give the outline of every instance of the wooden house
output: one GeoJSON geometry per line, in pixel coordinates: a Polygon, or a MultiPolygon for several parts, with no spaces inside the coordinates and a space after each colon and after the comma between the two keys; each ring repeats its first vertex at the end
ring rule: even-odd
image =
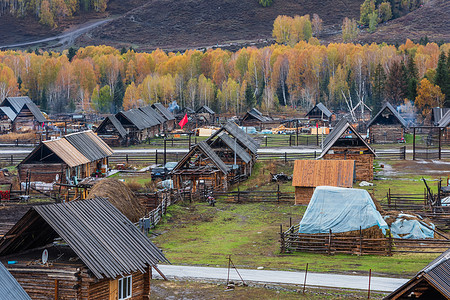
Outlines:
{"type": "Polygon", "coordinates": [[[176,120],[173,114],[165,107],[160,103],[155,103],[150,106],[154,109],[165,119],[165,121],[163,125],[164,129],[163,131],[165,132],[174,130],[176,125],[176,120]]]}
{"type": "Polygon", "coordinates": [[[237,143],[251,156],[253,161],[256,161],[257,157],[257,152],[259,145],[256,141],[241,129],[232,121],[228,121],[225,125],[208,138],[208,141],[213,140],[219,135],[224,132],[228,134],[232,137],[236,139],[237,143]]]}
{"type": "Polygon", "coordinates": [[[373,160],[376,155],[374,150],[369,145],[352,126],[347,119],[342,118],[324,141],[323,145],[322,152],[318,159],[333,160],[351,160],[355,161],[355,179],[358,180],[373,181],[373,160]]]}
{"type": "Polygon", "coordinates": [[[119,146],[123,145],[126,146],[129,142],[127,130],[123,126],[120,122],[114,115],[110,115],[105,118],[96,130],[97,135],[102,138],[103,141],[110,146],[119,146]]]}
{"type": "Polygon", "coordinates": [[[295,160],[292,185],[295,187],[295,204],[308,205],[316,187],[321,186],[328,186],[352,188],[354,179],[355,167],[355,162],[352,160],[295,160]]]}
{"type": "Polygon", "coordinates": [[[329,124],[332,121],[333,117],[333,113],[320,102],[319,102],[304,116],[310,120],[315,121],[319,123],[319,126],[323,126],[325,122],[329,124]]]}
{"type": "Polygon", "coordinates": [[[31,300],[30,296],[29,296],[16,280],[9,272],[4,265],[0,262],[0,299],[11,300],[31,300]]]}
{"type": "Polygon", "coordinates": [[[400,115],[394,107],[388,102],[386,102],[379,112],[376,115],[367,125],[369,132],[369,138],[372,143],[396,143],[403,140],[405,128],[407,127],[407,122],[400,115]]]}
{"type": "Polygon", "coordinates": [[[67,135],[59,139],[44,141],[39,144],[17,167],[20,182],[30,181],[31,182],[59,183],[75,185],[84,178],[92,176],[98,176],[107,171],[108,167],[108,157],[113,154],[113,151],[104,141],[91,131],[85,131],[67,135]]]}
{"type": "Polygon", "coordinates": [[[16,114],[12,123],[12,131],[24,131],[37,130],[42,127],[43,123],[47,122],[47,120],[39,109],[34,103],[28,96],[22,97],[6,97],[0,105],[2,107],[8,107],[16,114]]]}
{"type": "Polygon", "coordinates": [[[153,126],[153,135],[155,135],[163,132],[164,130],[164,126],[165,118],[154,109],[150,106],[145,106],[145,107],[138,108],[143,112],[152,120],[152,124],[158,124],[153,126]]]}
{"type": "Polygon", "coordinates": [[[227,190],[230,171],[230,169],[206,142],[202,141],[192,147],[188,153],[184,156],[170,173],[172,177],[174,189],[185,189],[186,187],[190,187],[193,193],[197,191],[205,189],[214,190],[227,190]]]}
{"type": "Polygon", "coordinates": [[[198,126],[205,125],[211,125],[215,124],[215,113],[212,109],[205,105],[196,110],[195,114],[197,119],[198,126]]]}
{"type": "Polygon", "coordinates": [[[30,209],[6,234],[0,241],[0,260],[32,299],[130,299],[134,300],[148,299],[150,291],[152,268],[160,272],[157,267],[158,262],[168,262],[160,250],[130,221],[105,198],[96,198],[65,203],[36,206],[30,209]]]}
{"type": "Polygon", "coordinates": [[[405,283],[386,297],[384,299],[388,300],[417,299],[440,299],[444,300],[450,298],[450,249],[443,253],[420,271],[411,279],[405,283]]]}
{"type": "Polygon", "coordinates": [[[154,137],[159,130],[160,123],[156,120],[151,118],[145,113],[138,109],[131,109],[126,111],[122,111],[116,114],[115,116],[125,129],[127,133],[129,144],[138,144],[146,140],[146,139],[154,137]]]}
{"type": "Polygon", "coordinates": [[[12,130],[13,126],[13,122],[17,114],[9,107],[4,106],[6,107],[0,107],[0,134],[4,134],[9,132],[12,130]]]}
{"type": "Polygon", "coordinates": [[[279,124],[279,122],[275,122],[272,118],[263,115],[260,111],[255,108],[253,108],[245,114],[241,121],[241,125],[244,126],[248,127],[252,126],[255,127],[259,127],[260,130],[267,128],[271,128],[279,124]]]}
{"type": "Polygon", "coordinates": [[[254,162],[251,155],[243,148],[241,147],[236,138],[233,138],[224,132],[217,135],[217,138],[206,141],[214,151],[221,159],[226,165],[234,169],[239,175],[250,176],[254,162]]]}

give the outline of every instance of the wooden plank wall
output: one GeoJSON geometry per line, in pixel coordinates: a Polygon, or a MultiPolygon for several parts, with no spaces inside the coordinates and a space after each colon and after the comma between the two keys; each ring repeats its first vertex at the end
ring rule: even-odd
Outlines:
{"type": "MultiPolygon", "coordinates": [[[[60,174],[57,176],[61,176],[62,164],[23,164],[18,166],[18,170],[19,180],[23,183],[26,179],[27,175],[27,171],[30,171],[31,175],[30,180],[33,181],[40,181],[50,183],[54,181],[56,174],[60,174]]],[[[63,171],[64,169],[63,179],[63,183],[65,183],[65,171],[66,167],[64,164],[63,171]]]]}
{"type": "Polygon", "coordinates": [[[295,205],[308,205],[313,194],[315,189],[314,187],[295,187],[295,205]]]}
{"type": "Polygon", "coordinates": [[[371,154],[341,153],[329,154],[329,153],[324,156],[324,159],[328,160],[355,160],[355,180],[360,181],[364,180],[367,181],[372,181],[374,177],[373,174],[373,164],[374,156],[371,154]]]}
{"type": "Polygon", "coordinates": [[[370,128],[369,133],[372,143],[396,143],[402,138],[403,138],[404,131],[401,125],[372,125],[370,128]]]}
{"type": "MultiPolygon", "coordinates": [[[[89,299],[96,300],[103,300],[118,299],[118,294],[114,293],[110,293],[111,281],[117,281],[118,279],[113,280],[109,279],[103,279],[89,286],[89,299]]],[[[140,272],[132,272],[132,295],[131,300],[139,300],[148,299],[149,290],[147,292],[144,288],[150,285],[145,283],[145,276],[140,272]]],[[[116,284],[111,284],[114,286],[116,284]]]]}

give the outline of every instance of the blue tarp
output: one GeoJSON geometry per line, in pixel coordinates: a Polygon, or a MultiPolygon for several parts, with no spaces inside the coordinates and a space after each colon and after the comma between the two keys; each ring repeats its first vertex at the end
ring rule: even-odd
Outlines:
{"type": "MultiPolygon", "coordinates": [[[[396,219],[391,225],[391,233],[394,238],[413,239],[419,239],[434,238],[434,231],[426,227],[428,227],[435,229],[435,224],[427,224],[427,226],[423,225],[420,220],[416,217],[411,215],[405,214],[399,214],[396,219]]],[[[390,216],[386,216],[386,218],[390,216]]]]}
{"type": "Polygon", "coordinates": [[[311,234],[322,233],[328,233],[330,229],[335,233],[345,232],[368,228],[377,225],[382,229],[388,229],[387,224],[377,210],[371,197],[366,190],[343,188],[324,186],[318,186],[315,190],[307,209],[300,223],[299,232],[311,234]]]}

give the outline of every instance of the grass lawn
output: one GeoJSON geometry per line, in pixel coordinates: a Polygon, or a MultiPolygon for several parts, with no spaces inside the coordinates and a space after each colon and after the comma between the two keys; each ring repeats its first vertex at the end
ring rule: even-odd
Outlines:
{"type": "Polygon", "coordinates": [[[279,205],[267,203],[237,204],[224,203],[219,201],[214,208],[204,203],[182,204],[171,206],[163,222],[152,232],[158,235],[153,241],[163,250],[166,256],[173,264],[227,266],[227,255],[232,255],[233,260],[237,267],[246,268],[256,268],[261,266],[267,269],[290,270],[303,270],[308,262],[310,272],[331,272],[367,274],[370,268],[374,274],[384,274],[393,276],[410,277],[439,255],[435,254],[397,254],[391,257],[339,255],[330,256],[310,253],[299,253],[288,255],[280,255],[279,248],[279,239],[280,223],[285,230],[289,224],[289,217],[295,223],[299,222],[304,212],[307,207],[284,204],[279,205]]]}

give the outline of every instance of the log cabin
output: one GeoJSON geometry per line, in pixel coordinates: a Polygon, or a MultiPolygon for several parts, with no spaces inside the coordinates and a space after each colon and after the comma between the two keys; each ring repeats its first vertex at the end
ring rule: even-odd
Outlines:
{"type": "Polygon", "coordinates": [[[129,143],[128,135],[127,131],[120,122],[114,115],[110,115],[105,118],[95,131],[100,138],[107,144],[110,146],[127,146],[129,143]]]}
{"type": "Polygon", "coordinates": [[[319,101],[305,116],[305,117],[312,121],[316,121],[317,122],[319,126],[324,126],[326,122],[327,123],[329,124],[333,119],[334,114],[324,105],[320,102],[319,101]]]}
{"type": "Polygon", "coordinates": [[[255,108],[252,108],[251,110],[246,113],[243,117],[241,121],[241,125],[243,126],[250,127],[255,127],[260,130],[276,127],[279,125],[279,121],[274,120],[268,116],[264,116],[260,111],[255,108]]]}
{"type": "Polygon", "coordinates": [[[4,106],[6,107],[0,107],[0,134],[10,133],[13,127],[13,122],[17,114],[9,107],[4,106]]]}
{"type": "Polygon", "coordinates": [[[19,181],[23,182],[27,180],[30,182],[38,181],[48,183],[70,184],[75,185],[84,178],[106,173],[108,166],[108,157],[113,154],[113,150],[100,138],[96,134],[89,130],[70,134],[58,139],[45,141],[42,142],[17,166],[18,170],[19,181]]]}
{"type": "Polygon", "coordinates": [[[163,124],[164,129],[162,130],[165,132],[174,130],[176,125],[176,120],[173,114],[165,107],[160,103],[155,103],[150,106],[159,113],[165,120],[163,124]]]}
{"type": "Polygon", "coordinates": [[[22,286],[32,299],[91,299],[120,300],[124,299],[139,300],[148,299],[150,292],[150,283],[153,267],[164,277],[157,267],[158,262],[169,262],[158,248],[129,220],[105,198],[96,198],[65,203],[35,206],[28,211],[0,240],[0,261],[22,286]]]}
{"type": "Polygon", "coordinates": [[[126,111],[122,111],[116,114],[115,116],[125,129],[127,133],[129,144],[137,144],[141,143],[147,139],[155,136],[159,131],[158,129],[160,125],[158,121],[150,117],[139,109],[131,109],[126,111]]]}
{"type": "Polygon", "coordinates": [[[321,186],[328,186],[352,188],[355,174],[354,167],[356,163],[352,160],[296,160],[294,166],[293,179],[292,184],[295,188],[295,205],[308,205],[316,187],[321,186]]]}
{"type": "Polygon", "coordinates": [[[351,160],[355,161],[355,179],[359,181],[365,180],[366,181],[373,181],[373,162],[376,155],[375,152],[349,122],[346,118],[342,118],[324,141],[321,155],[316,159],[335,160],[351,160]]]}
{"type": "Polygon", "coordinates": [[[372,143],[393,143],[402,142],[404,139],[404,134],[407,127],[407,122],[400,115],[394,107],[387,101],[376,115],[367,125],[369,132],[369,138],[372,143]]]}
{"type": "Polygon", "coordinates": [[[208,144],[205,140],[191,147],[188,153],[182,158],[170,173],[172,177],[174,189],[185,189],[186,187],[190,187],[192,193],[205,189],[212,190],[221,190],[226,191],[228,187],[229,176],[230,172],[230,167],[226,165],[208,144]]]}
{"type": "Polygon", "coordinates": [[[33,101],[27,96],[21,97],[8,97],[4,99],[0,105],[0,107],[8,107],[16,114],[12,122],[11,131],[23,131],[38,130],[47,120],[39,109],[33,101]]]}
{"type": "Polygon", "coordinates": [[[210,125],[214,125],[215,123],[215,112],[210,108],[206,105],[203,105],[203,106],[197,109],[195,113],[196,118],[197,126],[210,125]]]}

